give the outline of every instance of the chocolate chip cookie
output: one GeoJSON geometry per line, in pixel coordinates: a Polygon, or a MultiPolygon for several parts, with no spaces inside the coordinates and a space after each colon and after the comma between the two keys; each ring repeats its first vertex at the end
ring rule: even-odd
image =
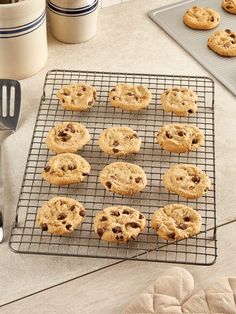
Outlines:
{"type": "Polygon", "coordinates": [[[45,142],[49,150],[53,151],[58,154],[63,153],[73,153],[83,148],[84,145],[89,142],[90,136],[88,131],[85,126],[79,123],[73,122],[64,122],[57,125],[50,130],[46,138],[45,142]]]}
{"type": "Polygon", "coordinates": [[[204,136],[201,130],[194,126],[187,124],[183,124],[176,123],[172,124],[169,124],[162,127],[158,132],[156,137],[157,141],[162,148],[167,151],[170,152],[182,153],[196,150],[200,146],[204,144],[204,136]]]}
{"type": "Polygon", "coordinates": [[[142,109],[147,107],[150,104],[151,100],[151,94],[150,90],[143,86],[136,86],[125,84],[118,84],[117,86],[112,89],[109,93],[109,100],[112,106],[116,108],[119,108],[123,110],[132,111],[138,111],[142,109]]]}
{"type": "Polygon", "coordinates": [[[201,225],[202,221],[200,214],[195,210],[190,207],[180,204],[171,204],[166,206],[155,211],[152,217],[151,226],[157,233],[160,237],[166,240],[179,240],[193,236],[199,233],[201,229],[201,225]]]}
{"type": "Polygon", "coordinates": [[[164,185],[166,189],[188,199],[196,199],[204,195],[209,189],[211,185],[211,182],[209,178],[202,170],[197,167],[193,165],[185,164],[180,164],[170,167],[165,173],[163,179],[164,185]]]}
{"type": "Polygon", "coordinates": [[[236,55],[236,32],[231,31],[230,29],[226,29],[224,30],[216,31],[212,33],[208,40],[208,47],[212,50],[219,55],[227,57],[235,57],[236,55]]]}
{"type": "Polygon", "coordinates": [[[196,112],[197,110],[197,94],[193,91],[190,89],[179,87],[174,87],[174,88],[166,90],[161,96],[161,103],[165,112],[173,112],[175,115],[180,116],[188,116],[196,112]]]}
{"type": "Polygon", "coordinates": [[[88,84],[82,84],[78,83],[76,84],[63,86],[56,94],[58,98],[60,103],[64,108],[64,109],[74,111],[84,111],[90,108],[95,104],[96,96],[96,89],[92,86],[88,84]]]}
{"type": "Polygon", "coordinates": [[[103,168],[100,174],[100,181],[107,191],[123,195],[132,195],[140,192],[146,187],[147,181],[146,175],[142,168],[135,164],[124,162],[115,162],[108,165],[103,168]]]}
{"type": "Polygon", "coordinates": [[[146,223],[146,220],[143,214],[142,214],[137,210],[133,208],[125,206],[116,206],[112,207],[106,208],[96,214],[94,221],[94,227],[95,231],[101,240],[104,240],[110,242],[115,242],[122,243],[126,242],[130,240],[134,240],[144,228],[146,223]]]}
{"type": "Polygon", "coordinates": [[[140,150],[141,140],[135,131],[128,127],[122,126],[120,127],[112,127],[107,129],[102,132],[99,138],[99,146],[102,151],[110,155],[120,156],[124,156],[136,153],[140,150]]]}
{"type": "Polygon", "coordinates": [[[44,204],[39,210],[36,219],[36,225],[44,231],[46,231],[52,234],[58,235],[69,234],[83,222],[86,212],[83,206],[76,200],[64,197],[54,197],[44,204]]]}
{"type": "Polygon", "coordinates": [[[58,185],[62,185],[75,184],[79,183],[85,179],[88,175],[90,171],[90,165],[85,159],[78,155],[70,153],[63,153],[65,154],[60,154],[50,158],[42,174],[43,179],[47,181],[48,183],[58,185]]]}
{"type": "Polygon", "coordinates": [[[195,29],[202,30],[206,30],[214,28],[220,23],[220,17],[219,13],[212,9],[207,7],[202,7],[194,6],[185,12],[183,19],[184,23],[189,27],[195,29]]]}
{"type": "Polygon", "coordinates": [[[230,13],[235,14],[236,14],[236,0],[223,0],[222,2],[222,6],[224,10],[230,13]]]}

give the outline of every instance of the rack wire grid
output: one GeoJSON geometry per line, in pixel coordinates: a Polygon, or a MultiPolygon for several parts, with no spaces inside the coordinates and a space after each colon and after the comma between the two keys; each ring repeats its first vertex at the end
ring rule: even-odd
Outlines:
{"type": "Polygon", "coordinates": [[[10,247],[14,252],[59,255],[79,256],[166,262],[205,265],[210,265],[214,263],[217,255],[216,240],[215,164],[214,141],[214,83],[211,78],[196,76],[162,75],[129,73],[114,73],[85,71],[51,70],[46,76],[43,93],[36,122],[17,208],[16,217],[9,242],[10,247]],[[63,121],[77,121],[83,123],[88,129],[91,135],[91,141],[79,152],[91,165],[91,172],[87,179],[78,185],[60,186],[53,186],[42,180],[41,173],[52,153],[47,148],[44,141],[49,130],[56,124],[63,121]],[[148,178],[148,183],[144,191],[131,197],[114,194],[106,191],[99,182],[99,173],[104,166],[118,159],[101,152],[98,145],[99,134],[107,127],[125,125],[137,131],[142,140],[141,149],[139,153],[119,159],[137,164],[143,168],[148,178]],[[93,218],[97,212],[109,206],[122,204],[133,207],[141,211],[147,218],[146,227],[136,240],[123,244],[109,243],[99,239],[93,229],[93,218]],[[35,221],[37,212],[44,202],[58,195],[74,198],[80,201],[86,209],[86,218],[82,225],[69,236],[60,236],[52,235],[35,226],[35,221]],[[203,222],[201,232],[196,236],[175,242],[164,240],[156,235],[155,231],[151,227],[151,221],[152,213],[157,209],[171,203],[179,203],[189,205],[201,214],[203,222]],[[187,200],[167,191],[163,186],[162,179],[164,172],[173,164],[185,163],[199,166],[211,178],[212,186],[206,195],[196,200],[187,200]],[[174,122],[190,123],[198,126],[205,133],[205,146],[200,148],[196,151],[183,154],[171,153],[165,151],[156,143],[155,136],[159,128],[168,123],[174,122]],[[152,102],[147,108],[135,113],[113,108],[108,101],[108,93],[117,83],[125,83],[137,85],[144,85],[152,91],[152,102]],[[97,90],[98,97],[96,103],[89,111],[81,112],[74,112],[65,110],[59,105],[56,93],[63,85],[72,84],[78,82],[84,82],[93,85],[97,90]],[[163,112],[160,102],[160,96],[165,90],[175,86],[180,86],[193,89],[198,95],[198,112],[188,117],[178,117],[172,114],[163,112]]]}

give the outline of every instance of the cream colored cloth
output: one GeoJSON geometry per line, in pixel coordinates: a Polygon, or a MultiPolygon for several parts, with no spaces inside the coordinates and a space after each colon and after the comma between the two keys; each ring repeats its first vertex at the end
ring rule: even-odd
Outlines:
{"type": "Polygon", "coordinates": [[[144,292],[135,299],[125,310],[122,314],[160,314],[164,313],[173,314],[183,313],[214,314],[236,314],[236,277],[222,278],[217,281],[206,288],[193,295],[194,283],[193,277],[189,272],[182,268],[174,267],[160,277],[144,292]]]}

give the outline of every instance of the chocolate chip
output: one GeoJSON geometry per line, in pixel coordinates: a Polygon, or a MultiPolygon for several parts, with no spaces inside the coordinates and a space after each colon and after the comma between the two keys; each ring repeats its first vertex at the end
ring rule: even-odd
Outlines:
{"type": "Polygon", "coordinates": [[[67,135],[68,134],[63,131],[60,131],[58,134],[58,136],[62,137],[66,137],[67,135]]]}
{"type": "Polygon", "coordinates": [[[120,215],[119,211],[111,211],[111,215],[114,216],[119,217],[117,216],[121,216],[120,215]]]}
{"type": "Polygon", "coordinates": [[[115,175],[111,175],[111,177],[113,180],[117,180],[117,176],[115,175]]]}
{"type": "Polygon", "coordinates": [[[63,221],[62,224],[66,224],[66,221],[63,221]]]}
{"type": "Polygon", "coordinates": [[[94,100],[96,100],[96,92],[94,90],[93,95],[94,100]]]}
{"type": "Polygon", "coordinates": [[[88,103],[88,107],[91,107],[93,105],[93,101],[89,101],[88,103]]]}
{"type": "Polygon", "coordinates": [[[62,171],[66,172],[66,168],[67,167],[63,166],[61,168],[62,171]]]}
{"type": "Polygon", "coordinates": [[[98,236],[101,238],[104,233],[104,229],[102,228],[98,228],[97,231],[98,236]]]}
{"type": "Polygon", "coordinates": [[[192,144],[197,144],[198,142],[198,141],[195,137],[192,141],[192,144]]]}
{"type": "Polygon", "coordinates": [[[135,182],[138,183],[142,182],[142,178],[141,177],[137,177],[136,179],[135,177],[135,182]]]}
{"type": "Polygon", "coordinates": [[[130,92],[127,93],[128,96],[132,96],[133,94],[130,92]]]}
{"type": "Polygon", "coordinates": [[[194,110],[190,109],[189,108],[188,113],[192,114],[190,113],[193,113],[193,111],[194,110]]]}
{"type": "Polygon", "coordinates": [[[231,38],[235,38],[236,37],[235,34],[231,34],[230,36],[231,38]]]}
{"type": "Polygon", "coordinates": [[[181,223],[179,226],[180,229],[185,230],[189,227],[188,226],[187,224],[181,223]]]}
{"type": "Polygon", "coordinates": [[[68,165],[68,170],[72,171],[73,170],[76,168],[75,165],[68,165]]]}
{"type": "Polygon", "coordinates": [[[71,133],[75,133],[75,130],[72,124],[68,124],[67,128],[68,127],[70,129],[71,133]]]}
{"type": "Polygon", "coordinates": [[[120,143],[116,140],[115,140],[112,145],[114,146],[118,146],[119,144],[120,143]]]}
{"type": "Polygon", "coordinates": [[[136,134],[133,134],[131,137],[132,140],[134,138],[138,139],[140,137],[136,134]]]}
{"type": "Polygon", "coordinates": [[[182,137],[183,136],[187,134],[183,131],[180,131],[179,130],[178,135],[182,137]]]}
{"type": "Polygon", "coordinates": [[[229,34],[231,34],[231,30],[229,29],[225,29],[225,32],[229,34]]]}
{"type": "Polygon", "coordinates": [[[82,88],[83,91],[86,91],[86,87],[84,85],[82,88]]]}
{"type": "Polygon", "coordinates": [[[139,101],[139,97],[137,96],[135,96],[135,100],[138,101],[139,101]]]}
{"type": "Polygon", "coordinates": [[[73,205],[70,207],[70,211],[74,211],[76,207],[77,206],[73,205]]]}
{"type": "Polygon", "coordinates": [[[196,184],[198,184],[200,181],[201,180],[199,176],[195,175],[197,176],[193,176],[192,181],[196,184]]]}
{"type": "Polygon", "coordinates": [[[185,220],[183,221],[189,222],[190,220],[191,219],[187,216],[183,218],[185,220]]]}
{"type": "Polygon", "coordinates": [[[103,221],[107,221],[108,220],[107,217],[103,216],[101,216],[103,217],[99,220],[103,222],[103,221]]]}
{"type": "Polygon", "coordinates": [[[169,239],[175,239],[175,233],[173,232],[174,233],[170,233],[167,235],[169,239]]]}
{"type": "Polygon", "coordinates": [[[214,17],[212,17],[211,20],[211,22],[214,22],[214,17]]]}
{"type": "Polygon", "coordinates": [[[71,224],[67,224],[66,227],[67,230],[70,230],[72,226],[71,224]]]}
{"type": "Polygon", "coordinates": [[[113,148],[113,151],[114,153],[118,153],[120,150],[116,148],[113,148]]]}
{"type": "Polygon", "coordinates": [[[113,99],[114,101],[116,98],[116,96],[114,96],[113,99]]]}
{"type": "Polygon", "coordinates": [[[204,192],[206,192],[210,189],[206,188],[205,187],[204,192]]]}
{"type": "Polygon", "coordinates": [[[140,225],[139,224],[135,222],[132,222],[128,224],[133,228],[140,228],[140,225]]]}
{"type": "Polygon", "coordinates": [[[62,220],[66,218],[66,214],[62,213],[60,213],[57,217],[58,220],[62,220]]]}
{"type": "Polygon", "coordinates": [[[88,176],[88,173],[82,173],[83,176],[88,176]]]}
{"type": "Polygon", "coordinates": [[[124,211],[123,209],[123,214],[125,214],[129,215],[130,213],[126,208],[124,211]]]}
{"type": "Polygon", "coordinates": [[[139,214],[139,219],[143,219],[145,217],[141,214],[139,214]]]}
{"type": "Polygon", "coordinates": [[[112,185],[112,183],[108,181],[109,182],[105,182],[107,183],[105,184],[108,189],[111,189],[112,185]]]}
{"type": "Polygon", "coordinates": [[[114,92],[115,90],[115,88],[113,88],[112,87],[111,92],[114,92]]]}
{"type": "Polygon", "coordinates": [[[41,224],[41,227],[43,231],[47,231],[48,229],[48,227],[46,223],[42,223],[44,224],[41,224]]]}
{"type": "Polygon", "coordinates": [[[44,169],[45,172],[49,172],[51,168],[50,166],[46,166],[44,169]]]}
{"type": "Polygon", "coordinates": [[[231,46],[231,42],[228,42],[223,45],[225,48],[229,48],[231,46]]]}
{"type": "Polygon", "coordinates": [[[84,212],[86,211],[82,209],[81,211],[80,209],[79,215],[83,217],[85,217],[86,212],[84,212]]]}
{"type": "Polygon", "coordinates": [[[115,226],[117,227],[112,228],[113,233],[121,233],[122,231],[121,227],[119,226],[115,226]]]}
{"type": "Polygon", "coordinates": [[[117,241],[123,241],[124,239],[125,238],[121,235],[117,235],[116,238],[117,241]]]}
{"type": "Polygon", "coordinates": [[[77,93],[77,96],[80,96],[78,97],[82,96],[82,93],[77,93]]]}
{"type": "Polygon", "coordinates": [[[170,132],[166,131],[166,137],[170,139],[172,138],[172,136],[170,132]]]}

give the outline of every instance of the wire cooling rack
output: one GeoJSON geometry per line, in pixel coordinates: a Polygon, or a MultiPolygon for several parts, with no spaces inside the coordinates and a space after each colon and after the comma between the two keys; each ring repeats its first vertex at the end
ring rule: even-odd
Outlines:
{"type": "Polygon", "coordinates": [[[44,86],[44,90],[40,105],[24,176],[15,219],[9,243],[11,249],[16,252],[25,253],[78,256],[139,260],[209,265],[214,263],[216,258],[216,223],[215,178],[214,130],[214,83],[210,78],[194,76],[160,75],[58,70],[53,70],[47,74],[44,86]],[[139,153],[120,159],[135,163],[142,167],[147,174],[148,184],[143,192],[131,197],[127,196],[116,195],[106,191],[100,184],[98,179],[99,173],[104,166],[119,159],[102,153],[98,146],[98,137],[103,130],[114,125],[127,125],[136,130],[142,139],[142,145],[139,153]],[[47,150],[44,140],[49,130],[57,123],[63,121],[77,121],[83,123],[88,129],[91,135],[91,140],[80,153],[91,165],[91,172],[88,178],[80,184],[60,187],[50,185],[42,180],[41,173],[52,153],[47,150]],[[147,217],[147,226],[137,239],[126,244],[108,243],[99,239],[93,229],[93,219],[96,213],[106,207],[117,204],[128,205],[141,211],[147,217]],[[175,242],[166,241],[157,236],[150,224],[153,211],[169,203],[180,203],[189,205],[200,213],[203,221],[201,233],[194,237],[175,242]],[[58,195],[74,198],[80,201],[86,209],[86,218],[82,225],[69,236],[55,236],[39,229],[35,224],[36,213],[43,203],[49,199],[58,195]],[[186,163],[197,165],[211,178],[212,187],[205,196],[197,200],[187,200],[167,191],[163,186],[162,177],[165,171],[173,164],[186,163]],[[155,135],[157,131],[163,124],[172,122],[191,123],[198,126],[205,134],[205,146],[200,148],[195,152],[184,154],[170,153],[163,150],[155,142],[155,135]],[[151,91],[153,96],[152,101],[148,108],[137,113],[133,113],[110,107],[108,100],[108,93],[111,88],[122,82],[147,86],[151,91]],[[58,103],[56,92],[63,85],[79,82],[89,83],[97,89],[98,98],[95,106],[88,111],[79,113],[65,110],[58,103]],[[174,86],[180,86],[189,87],[198,93],[198,112],[190,117],[178,117],[163,111],[160,104],[160,95],[164,90],[174,86]]]}

